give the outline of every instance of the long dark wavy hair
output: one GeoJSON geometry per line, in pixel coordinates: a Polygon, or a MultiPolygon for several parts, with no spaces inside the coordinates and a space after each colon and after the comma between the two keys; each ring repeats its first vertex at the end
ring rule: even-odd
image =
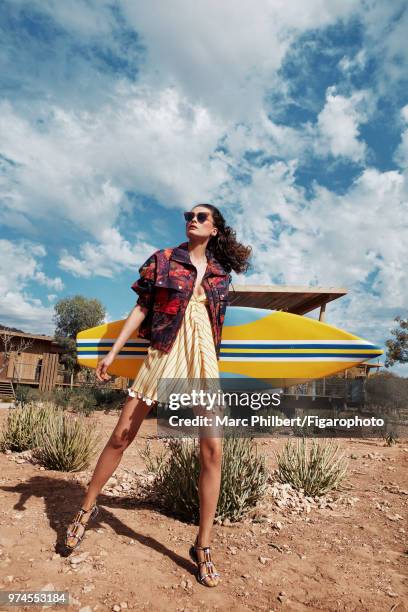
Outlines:
{"type": "Polygon", "coordinates": [[[248,260],[252,252],[252,247],[244,245],[236,240],[236,233],[231,227],[227,225],[224,217],[219,209],[213,205],[206,203],[194,204],[193,208],[198,206],[207,207],[211,212],[213,217],[214,223],[218,230],[217,235],[210,238],[207,247],[215,258],[224,268],[229,273],[232,269],[237,273],[242,273],[247,271],[251,265],[248,260]]]}

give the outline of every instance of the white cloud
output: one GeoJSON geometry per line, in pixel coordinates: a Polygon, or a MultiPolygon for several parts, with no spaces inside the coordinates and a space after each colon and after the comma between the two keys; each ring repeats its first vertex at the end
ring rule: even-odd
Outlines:
{"type": "Polygon", "coordinates": [[[56,290],[60,291],[65,287],[60,277],[52,279],[48,277],[41,271],[37,271],[34,275],[32,280],[34,280],[40,284],[45,286],[48,288],[52,288],[56,290]]]}
{"type": "Polygon", "coordinates": [[[408,258],[408,244],[398,236],[408,235],[408,203],[406,177],[396,171],[382,172],[372,168],[364,170],[344,195],[337,195],[318,184],[314,185],[314,198],[305,203],[303,192],[295,183],[292,169],[279,163],[255,172],[252,183],[242,188],[243,209],[233,222],[243,243],[252,245],[254,250],[253,262],[255,270],[244,277],[235,277],[235,284],[269,284],[329,286],[348,289],[348,296],[328,304],[328,322],[375,342],[384,342],[395,315],[405,316],[408,302],[408,276],[405,271],[408,258]],[[272,221],[268,215],[279,215],[279,219],[272,221]]]}
{"type": "Polygon", "coordinates": [[[46,252],[44,246],[23,241],[16,243],[2,239],[0,243],[0,322],[4,325],[16,327],[32,333],[52,334],[54,329],[52,321],[53,308],[43,304],[40,299],[29,296],[30,284],[34,282],[59,290],[63,287],[60,277],[53,279],[46,276],[41,269],[41,263],[36,258],[44,257],[46,252]]]}
{"type": "Polygon", "coordinates": [[[402,108],[400,113],[401,117],[401,122],[405,129],[403,129],[401,136],[401,141],[398,146],[395,152],[394,158],[401,168],[408,169],[408,104],[402,108]]]}
{"type": "Polygon", "coordinates": [[[271,169],[262,168],[251,185],[244,189],[245,209],[242,216],[246,238],[253,241],[259,249],[271,248],[267,257],[262,252],[257,262],[260,272],[268,268],[283,275],[287,284],[304,284],[305,280],[312,281],[318,278],[319,284],[353,285],[364,280],[375,267],[380,268],[373,289],[382,292],[388,306],[403,306],[408,296],[408,280],[386,272],[389,266],[402,269],[408,255],[405,240],[395,240],[396,228],[403,233],[407,228],[408,220],[405,210],[408,206],[405,179],[396,170],[382,173],[374,169],[368,169],[363,172],[345,195],[337,195],[316,183],[314,196],[310,202],[302,201],[302,191],[295,185],[293,174],[288,170],[283,172],[280,164],[275,164],[271,169]],[[258,236],[259,218],[268,213],[280,215],[280,224],[286,227],[274,241],[267,230],[263,236],[258,236]],[[249,206],[254,200],[255,210],[264,202],[257,215],[251,214],[249,206]]]}
{"type": "Polygon", "coordinates": [[[397,92],[399,88],[406,80],[408,61],[406,33],[408,29],[408,13],[405,0],[393,0],[393,2],[384,2],[380,0],[371,0],[368,4],[362,3],[359,13],[363,26],[362,31],[363,45],[368,55],[376,59],[375,68],[376,89],[379,96],[393,97],[397,92]]]}
{"type": "Polygon", "coordinates": [[[0,214],[0,221],[6,224],[21,219],[15,215],[26,215],[34,222],[54,216],[56,232],[63,218],[73,227],[80,228],[96,238],[114,225],[122,209],[128,206],[125,193],[134,190],[144,193],[154,193],[157,198],[169,206],[184,206],[192,200],[210,197],[226,177],[223,165],[215,158],[209,158],[225,128],[202,107],[190,105],[173,90],[165,90],[160,93],[123,85],[118,87],[115,103],[101,108],[97,115],[54,108],[46,131],[40,131],[15,112],[7,100],[0,105],[0,132],[2,154],[13,162],[7,166],[2,185],[3,209],[0,214]]]}
{"type": "Polygon", "coordinates": [[[343,56],[338,65],[341,70],[348,76],[365,68],[368,58],[366,49],[362,48],[353,57],[343,56]]]}
{"type": "Polygon", "coordinates": [[[79,247],[79,256],[77,257],[68,253],[66,249],[62,249],[62,253],[59,262],[59,266],[64,270],[70,272],[73,276],[86,278],[98,276],[108,278],[112,278],[121,272],[123,268],[133,268],[136,270],[152,252],[158,248],[149,243],[139,240],[136,241],[135,245],[131,245],[128,241],[123,239],[119,232],[115,229],[111,229],[102,231],[99,244],[87,242],[79,247]]]}
{"type": "MultiPolygon", "coordinates": [[[[359,137],[359,125],[367,120],[369,111],[372,110],[372,100],[369,91],[355,91],[348,97],[336,93],[336,86],[330,86],[326,93],[326,104],[318,116],[316,130],[316,134],[314,134],[313,145],[316,154],[325,156],[329,153],[335,157],[342,156],[356,162],[364,162],[366,155],[366,145],[359,137]]],[[[314,126],[311,133],[315,131],[314,126]]]]}
{"type": "Polygon", "coordinates": [[[167,2],[142,4],[123,0],[121,6],[128,22],[140,33],[148,51],[141,79],[156,89],[166,84],[175,84],[191,101],[197,101],[225,120],[255,121],[263,105],[265,90],[279,85],[280,79],[275,75],[291,43],[302,33],[311,28],[320,28],[333,24],[339,19],[347,19],[359,5],[358,0],[338,1],[328,3],[323,0],[310,0],[306,3],[260,0],[256,3],[256,10],[249,13],[249,4],[241,0],[227,0],[221,3],[214,0],[199,0],[192,6],[182,0],[167,2]]]}

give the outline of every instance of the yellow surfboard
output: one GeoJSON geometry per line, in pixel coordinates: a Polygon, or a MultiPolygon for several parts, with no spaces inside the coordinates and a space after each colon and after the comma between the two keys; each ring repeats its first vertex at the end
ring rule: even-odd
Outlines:
{"type": "MultiPolygon", "coordinates": [[[[222,334],[219,364],[220,377],[230,377],[272,380],[278,386],[285,386],[332,375],[384,354],[382,349],[370,342],[333,326],[307,317],[279,311],[246,307],[229,306],[226,312],[222,334]]],[[[95,369],[99,361],[107,354],[119,335],[125,320],[120,320],[82,331],[77,336],[77,351],[78,363],[95,369]]],[[[112,374],[132,378],[136,376],[149,347],[149,341],[132,335],[108,370],[112,374]]]]}

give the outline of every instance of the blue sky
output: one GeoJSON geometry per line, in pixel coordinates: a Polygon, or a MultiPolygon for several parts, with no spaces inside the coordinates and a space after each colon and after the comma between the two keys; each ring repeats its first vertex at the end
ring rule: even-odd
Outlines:
{"type": "MultiPolygon", "coordinates": [[[[349,295],[327,305],[327,322],[384,346],[397,315],[407,317],[408,142],[407,55],[408,8],[405,1],[353,0],[259,1],[254,5],[239,0],[151,2],[80,0],[3,1],[1,5],[0,82],[0,323],[33,332],[53,334],[53,304],[60,298],[78,293],[100,299],[107,307],[108,321],[127,317],[137,298],[130,287],[142,262],[157,248],[176,245],[185,240],[182,212],[201,201],[217,204],[241,241],[253,247],[252,269],[245,275],[233,275],[233,284],[317,285],[347,288],[349,295]]],[[[407,376],[407,365],[393,369],[407,376]]]]}

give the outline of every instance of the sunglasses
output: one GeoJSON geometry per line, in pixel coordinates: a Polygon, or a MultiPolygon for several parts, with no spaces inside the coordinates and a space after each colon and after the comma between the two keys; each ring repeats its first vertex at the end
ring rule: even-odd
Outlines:
{"type": "Polygon", "coordinates": [[[199,224],[204,223],[207,219],[210,213],[208,212],[200,212],[196,214],[192,212],[184,212],[184,217],[186,222],[190,222],[196,217],[199,224]]]}

